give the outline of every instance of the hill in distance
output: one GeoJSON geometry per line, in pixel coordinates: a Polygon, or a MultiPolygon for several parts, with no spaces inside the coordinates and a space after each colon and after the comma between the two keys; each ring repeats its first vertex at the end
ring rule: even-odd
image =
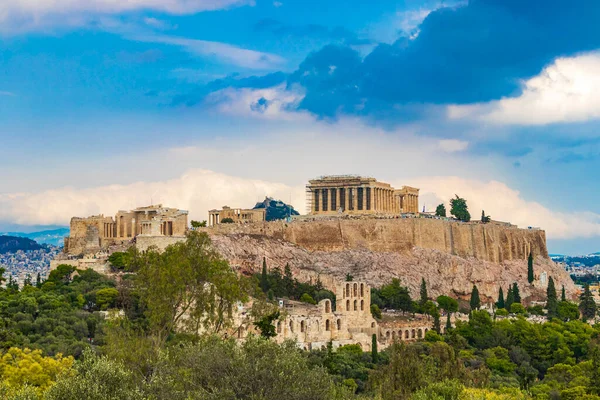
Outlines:
{"type": "Polygon", "coordinates": [[[264,201],[256,203],[253,209],[259,209],[266,208],[266,221],[271,221],[284,219],[290,216],[300,215],[291,205],[288,205],[283,202],[279,200],[275,200],[267,196],[264,201]]]}
{"type": "Polygon", "coordinates": [[[33,240],[27,238],[11,236],[0,236],[0,254],[13,253],[20,250],[26,251],[33,250],[38,250],[42,248],[42,246],[33,240]]]}
{"type": "Polygon", "coordinates": [[[69,236],[69,227],[40,231],[28,233],[20,232],[12,232],[0,233],[0,235],[10,236],[15,237],[27,238],[35,241],[40,244],[46,244],[56,246],[63,246],[64,242],[64,237],[69,236]]]}

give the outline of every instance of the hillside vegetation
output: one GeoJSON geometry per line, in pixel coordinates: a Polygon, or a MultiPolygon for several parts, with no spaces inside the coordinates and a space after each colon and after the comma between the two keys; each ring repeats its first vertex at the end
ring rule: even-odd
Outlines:
{"type": "Polygon", "coordinates": [[[25,251],[32,250],[37,250],[42,248],[42,246],[36,242],[30,239],[26,238],[10,236],[0,236],[0,254],[11,253],[21,250],[25,251]]]}

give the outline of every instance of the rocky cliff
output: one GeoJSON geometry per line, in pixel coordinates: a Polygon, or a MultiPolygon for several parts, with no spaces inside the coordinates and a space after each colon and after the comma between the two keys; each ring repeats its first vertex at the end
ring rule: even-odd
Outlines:
{"type": "Polygon", "coordinates": [[[545,277],[553,276],[559,289],[564,283],[568,295],[574,295],[575,288],[567,273],[548,258],[544,230],[519,229],[513,226],[494,224],[469,224],[424,218],[402,219],[339,219],[326,220],[284,222],[241,225],[221,225],[207,229],[216,247],[233,266],[243,272],[258,271],[264,256],[271,267],[290,265],[295,274],[305,279],[317,277],[332,277],[343,280],[348,273],[373,285],[381,285],[398,276],[416,297],[421,279],[425,278],[430,289],[430,295],[451,294],[465,298],[470,294],[473,283],[477,285],[482,296],[495,301],[500,286],[506,291],[509,284],[518,282],[523,297],[541,298],[545,296],[545,277]],[[527,283],[527,258],[530,252],[535,256],[534,271],[536,278],[532,286],[527,283]]]}

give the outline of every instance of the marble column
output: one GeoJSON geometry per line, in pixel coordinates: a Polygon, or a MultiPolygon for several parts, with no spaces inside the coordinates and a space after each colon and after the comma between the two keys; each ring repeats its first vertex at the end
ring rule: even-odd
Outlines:
{"type": "Polygon", "coordinates": [[[352,200],[353,204],[353,211],[357,211],[358,207],[358,194],[357,187],[354,187],[352,191],[353,191],[353,196],[352,200]]]}

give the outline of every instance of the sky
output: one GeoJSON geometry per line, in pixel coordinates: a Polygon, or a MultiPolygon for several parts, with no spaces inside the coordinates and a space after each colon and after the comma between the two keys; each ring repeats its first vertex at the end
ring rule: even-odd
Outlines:
{"type": "Polygon", "coordinates": [[[304,214],[306,201],[304,186],[309,179],[328,174],[355,174],[371,176],[398,187],[409,185],[421,188],[420,207],[429,211],[457,195],[466,198],[474,219],[483,211],[494,219],[545,229],[550,253],[577,255],[600,251],[600,185],[600,28],[600,3],[596,0],[371,0],[301,0],[10,0],[0,5],[0,230],[28,230],[67,225],[72,216],[107,215],[151,203],[187,209],[192,219],[207,219],[207,210],[224,206],[248,208],[268,195],[288,202],[304,214]]]}

